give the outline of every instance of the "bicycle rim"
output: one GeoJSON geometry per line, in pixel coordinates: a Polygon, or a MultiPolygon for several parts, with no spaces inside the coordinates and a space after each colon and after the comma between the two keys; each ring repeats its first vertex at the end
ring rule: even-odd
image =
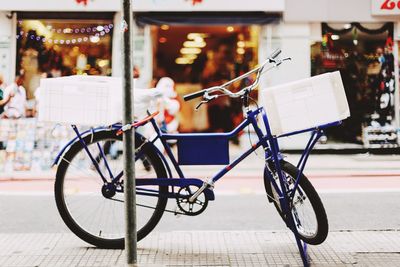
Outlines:
{"type": "MultiPolygon", "coordinates": [[[[87,152],[79,145],[64,157],[59,168],[63,168],[57,176],[60,185],[59,190],[62,203],[60,213],[70,229],[80,237],[86,241],[100,247],[113,248],[122,248],[125,234],[124,219],[124,196],[121,190],[123,188],[117,186],[115,195],[111,197],[105,197],[102,190],[104,184],[93,163],[88,156],[87,152]]],[[[110,181],[109,168],[114,177],[123,170],[122,147],[122,140],[108,134],[99,134],[91,143],[88,139],[88,149],[95,158],[103,175],[110,181]],[[104,157],[101,155],[100,148],[104,151],[104,157]]],[[[136,201],[138,238],[139,240],[149,233],[159,221],[166,204],[167,199],[160,197],[137,195],[136,201]]],[[[154,161],[154,157],[150,156],[145,152],[142,157],[135,162],[135,178],[153,178],[165,176],[154,161]]],[[[147,190],[159,191],[159,186],[140,187],[147,190]]]]}

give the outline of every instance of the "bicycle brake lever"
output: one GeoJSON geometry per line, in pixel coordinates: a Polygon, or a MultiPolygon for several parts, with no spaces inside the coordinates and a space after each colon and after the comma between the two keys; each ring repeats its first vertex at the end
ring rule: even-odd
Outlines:
{"type": "Polygon", "coordinates": [[[292,58],[289,57],[285,58],[281,60],[280,60],[274,64],[277,66],[281,65],[284,61],[291,60],[291,59],[292,58]]]}
{"type": "Polygon", "coordinates": [[[208,103],[208,101],[204,100],[203,100],[195,107],[195,111],[199,111],[198,110],[201,106],[202,105],[206,103],[208,103]]]}
{"type": "Polygon", "coordinates": [[[195,107],[195,111],[199,111],[198,110],[201,106],[202,105],[207,103],[214,99],[218,98],[218,95],[208,96],[210,95],[204,95],[204,100],[203,100],[195,107]]]}

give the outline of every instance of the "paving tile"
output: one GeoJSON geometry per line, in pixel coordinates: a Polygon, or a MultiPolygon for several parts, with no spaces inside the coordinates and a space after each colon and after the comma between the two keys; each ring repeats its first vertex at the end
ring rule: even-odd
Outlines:
{"type": "MultiPolygon", "coordinates": [[[[298,252],[296,244],[290,232],[252,231],[197,231],[191,232],[185,231],[163,233],[153,233],[139,243],[138,254],[138,266],[148,267],[217,266],[223,267],[230,266],[302,266],[302,262],[298,252]]],[[[97,249],[86,244],[72,234],[0,234],[0,266],[8,267],[21,266],[125,266],[125,251],[97,249]]],[[[311,266],[322,266],[326,267],[335,266],[400,266],[400,231],[343,231],[341,232],[331,232],[326,242],[319,246],[309,246],[308,251],[311,261],[311,266]]]]}

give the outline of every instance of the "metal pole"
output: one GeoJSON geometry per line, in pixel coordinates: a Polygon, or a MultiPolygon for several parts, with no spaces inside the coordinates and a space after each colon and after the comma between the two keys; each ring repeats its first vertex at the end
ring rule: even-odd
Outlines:
{"type": "MultiPolygon", "coordinates": [[[[126,259],[127,266],[137,266],[137,260],[136,209],[135,175],[134,164],[134,129],[131,131],[126,131],[123,138],[124,150],[123,156],[124,160],[124,187],[125,209],[125,245],[126,259]]],[[[132,0],[122,0],[123,8],[123,60],[124,64],[123,73],[123,86],[124,90],[123,97],[124,108],[123,113],[123,125],[131,123],[133,118],[133,94],[132,89],[133,85],[132,42],[132,27],[133,21],[132,0]]]]}

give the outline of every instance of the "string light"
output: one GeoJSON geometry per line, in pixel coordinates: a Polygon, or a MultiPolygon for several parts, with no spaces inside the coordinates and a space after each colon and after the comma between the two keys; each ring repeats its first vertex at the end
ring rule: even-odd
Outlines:
{"type": "MultiPolygon", "coordinates": [[[[114,28],[114,24],[110,23],[111,24],[106,24],[90,27],[82,27],[74,28],[70,27],[62,28],[55,28],[51,25],[44,25],[48,30],[54,33],[74,34],[96,32],[100,32],[104,31],[109,34],[110,30],[114,28]]],[[[18,21],[18,25],[22,26],[22,21],[18,21]]]]}
{"type": "Polygon", "coordinates": [[[47,38],[39,36],[33,34],[29,34],[22,31],[16,36],[16,39],[19,39],[25,36],[26,37],[34,41],[52,44],[67,44],[65,45],[80,43],[88,43],[86,42],[98,43],[101,39],[105,37],[106,33],[105,31],[104,31],[100,33],[96,33],[95,35],[91,35],[88,37],[83,37],[69,39],[65,39],[47,38]]]}

